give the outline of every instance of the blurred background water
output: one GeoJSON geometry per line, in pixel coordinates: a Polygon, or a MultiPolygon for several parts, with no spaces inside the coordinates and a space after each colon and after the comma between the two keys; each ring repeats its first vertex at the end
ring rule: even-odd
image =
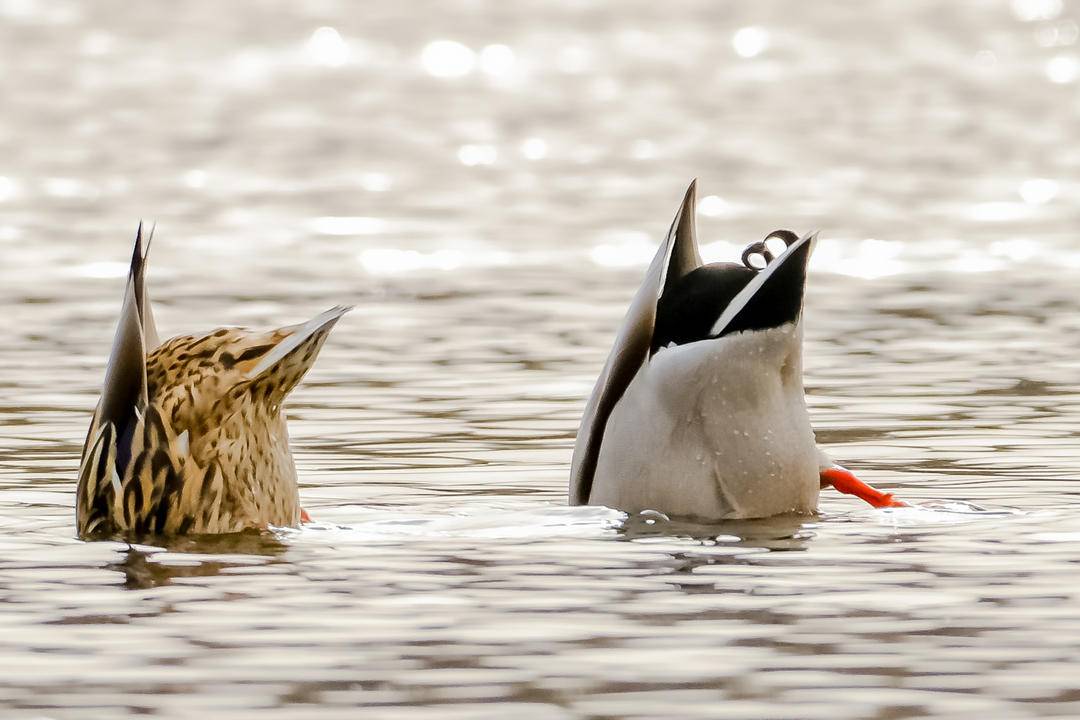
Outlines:
{"type": "Polygon", "coordinates": [[[6,339],[0,346],[0,718],[354,718],[358,706],[371,718],[1078,718],[1075,659],[1080,643],[1080,318],[1080,145],[1080,46],[1076,3],[1062,0],[669,2],[277,2],[0,0],[0,298],[6,339]],[[806,386],[819,441],[866,479],[924,507],[884,513],[826,493],[819,518],[698,526],[564,507],[568,465],[579,414],[627,303],[691,176],[700,178],[699,228],[708,260],[729,259],[773,228],[822,229],[807,297],[806,386]],[[73,495],[79,450],[101,381],[137,220],[158,222],[150,275],[162,334],[297,321],[338,302],[355,302],[289,408],[304,503],[318,523],[276,536],[134,548],[73,540],[73,495]]]}

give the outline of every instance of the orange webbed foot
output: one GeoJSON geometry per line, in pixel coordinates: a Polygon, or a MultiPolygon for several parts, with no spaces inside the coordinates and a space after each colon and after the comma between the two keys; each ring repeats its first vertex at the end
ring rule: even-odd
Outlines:
{"type": "Polygon", "coordinates": [[[858,479],[852,472],[838,464],[820,471],[820,480],[822,488],[831,486],[839,492],[856,496],[876,508],[907,507],[907,503],[894,499],[893,494],[880,491],[858,479]]]}

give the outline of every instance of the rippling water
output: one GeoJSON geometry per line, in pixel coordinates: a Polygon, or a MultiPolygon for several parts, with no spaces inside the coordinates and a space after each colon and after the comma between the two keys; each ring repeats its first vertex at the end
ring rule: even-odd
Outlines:
{"type": "Polygon", "coordinates": [[[16,718],[346,718],[479,718],[1011,718],[1080,716],[1075,660],[1080,629],[1080,359],[1080,154],[1074,145],[1079,98],[1076,4],[1059,0],[825,3],[478,2],[143,3],[0,0],[0,300],[6,333],[0,360],[0,716],[16,718]],[[919,506],[884,512],[826,493],[820,517],[700,526],[564,505],[576,421],[630,296],[690,177],[701,178],[700,229],[709,259],[727,258],[776,227],[824,230],[807,294],[806,385],[817,435],[837,459],[919,506]],[[163,333],[295,322],[338,302],[355,302],[289,409],[304,502],[317,524],[278,535],[138,548],[73,540],[73,495],[78,453],[103,374],[131,238],[138,218],[158,221],[150,277],[163,333]]]}

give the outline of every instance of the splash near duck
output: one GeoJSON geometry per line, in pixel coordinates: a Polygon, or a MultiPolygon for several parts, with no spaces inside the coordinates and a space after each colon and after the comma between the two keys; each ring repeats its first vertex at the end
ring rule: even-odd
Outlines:
{"type": "Polygon", "coordinates": [[[282,408],[285,398],[312,366],[333,326],[350,307],[337,306],[301,324],[261,332],[238,328],[222,328],[205,335],[184,335],[160,343],[146,286],[145,271],[150,239],[138,228],[120,316],[99,401],[83,448],[76,497],[76,526],[83,539],[136,538],[152,535],[219,534],[278,526],[297,526],[305,515],[300,506],[296,472],[282,408]]]}

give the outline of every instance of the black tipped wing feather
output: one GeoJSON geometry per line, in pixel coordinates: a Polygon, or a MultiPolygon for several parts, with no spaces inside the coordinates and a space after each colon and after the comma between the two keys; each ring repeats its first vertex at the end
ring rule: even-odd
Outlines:
{"type": "Polygon", "coordinates": [[[695,222],[696,181],[689,186],[666,238],[659,248],[648,270],[644,281],[634,298],[618,333],[612,350],[588,400],[579,429],[572,461],[569,494],[570,504],[579,505],[588,503],[605,427],[613,409],[637,373],[648,358],[651,346],[658,299],[683,276],[702,264],[696,241],[695,222]]]}

